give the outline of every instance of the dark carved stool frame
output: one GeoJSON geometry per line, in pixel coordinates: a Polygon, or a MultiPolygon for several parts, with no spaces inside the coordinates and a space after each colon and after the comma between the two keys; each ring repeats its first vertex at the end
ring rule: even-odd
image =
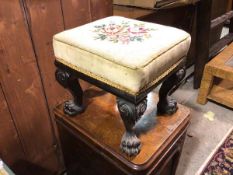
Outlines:
{"type": "Polygon", "coordinates": [[[186,70],[185,69],[185,63],[181,62],[178,66],[165,77],[152,86],[147,89],[143,92],[137,95],[133,95],[120,90],[107,84],[88,76],[69,67],[57,61],[54,62],[57,67],[55,75],[57,80],[63,87],[68,89],[71,93],[74,100],[66,101],[64,105],[64,112],[69,115],[72,116],[76,115],[84,111],[83,102],[83,92],[79,83],[78,79],[82,79],[100,88],[117,96],[117,103],[118,109],[125,126],[126,131],[123,136],[121,142],[120,149],[129,156],[133,156],[137,155],[140,151],[141,143],[134,130],[134,127],[136,123],[141,117],[146,110],[147,106],[147,94],[153,90],[158,84],[164,81],[160,89],[159,94],[159,101],[157,105],[157,113],[163,115],[171,115],[177,111],[177,105],[176,101],[168,96],[169,92],[178,85],[180,81],[184,78],[186,70]]]}

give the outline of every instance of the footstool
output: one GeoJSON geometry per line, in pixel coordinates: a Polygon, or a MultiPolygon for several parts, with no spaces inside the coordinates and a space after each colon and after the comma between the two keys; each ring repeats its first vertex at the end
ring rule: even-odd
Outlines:
{"type": "Polygon", "coordinates": [[[65,102],[64,107],[64,112],[71,116],[77,115],[85,110],[83,103],[83,92],[77,79],[82,79],[100,88],[117,96],[117,106],[125,127],[126,131],[122,138],[120,147],[123,152],[130,156],[136,155],[140,152],[141,143],[134,130],[135,125],[147,108],[147,94],[155,88],[158,84],[164,80],[159,92],[159,101],[157,105],[157,113],[171,115],[177,111],[177,105],[176,101],[168,97],[169,91],[181,81],[185,74],[185,60],[190,44],[190,35],[184,31],[174,28],[157,24],[139,21],[117,16],[112,16],[92,22],[82,26],[56,34],[53,39],[53,46],[56,59],[54,64],[58,67],[55,74],[57,80],[62,86],[70,91],[75,99],[65,102]]]}

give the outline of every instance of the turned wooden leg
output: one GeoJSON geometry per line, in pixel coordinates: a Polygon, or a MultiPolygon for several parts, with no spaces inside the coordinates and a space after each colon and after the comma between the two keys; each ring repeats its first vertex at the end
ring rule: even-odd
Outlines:
{"type": "Polygon", "coordinates": [[[141,117],[144,113],[147,107],[147,100],[146,98],[136,105],[132,103],[118,97],[117,100],[118,109],[120,113],[122,119],[126,130],[122,138],[120,147],[122,151],[128,155],[129,156],[133,156],[137,155],[140,151],[141,146],[141,142],[135,133],[134,128],[134,127],[136,123],[141,117]]]}
{"type": "Polygon", "coordinates": [[[84,111],[83,102],[82,104],[83,96],[83,92],[81,87],[77,78],[73,77],[69,72],[59,69],[57,69],[55,74],[56,78],[57,81],[65,88],[69,90],[73,97],[73,100],[66,101],[64,105],[64,112],[69,115],[72,116],[73,116],[80,113],[84,111]]]}
{"type": "Polygon", "coordinates": [[[183,67],[175,73],[170,76],[169,78],[164,81],[160,89],[159,94],[159,101],[157,105],[157,113],[160,115],[170,115],[174,114],[177,110],[178,109],[176,100],[170,98],[172,97],[168,96],[169,92],[175,87],[177,86],[180,81],[184,78],[186,71],[187,70],[183,67]]]}
{"type": "Polygon", "coordinates": [[[209,68],[207,66],[204,71],[203,77],[201,83],[200,90],[199,88],[199,93],[197,101],[200,104],[204,104],[202,105],[206,104],[207,100],[207,97],[213,84],[213,78],[214,78],[212,74],[206,70],[209,68]]]}

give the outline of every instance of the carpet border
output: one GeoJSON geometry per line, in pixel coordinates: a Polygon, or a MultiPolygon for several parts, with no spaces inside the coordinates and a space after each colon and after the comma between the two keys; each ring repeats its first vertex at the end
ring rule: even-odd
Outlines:
{"type": "Polygon", "coordinates": [[[233,133],[233,127],[229,129],[227,133],[219,143],[214,149],[208,157],[204,162],[197,172],[196,171],[195,175],[201,175],[202,172],[203,174],[204,169],[209,163],[211,160],[211,159],[218,149],[222,146],[224,142],[230,134],[232,131],[233,133]]]}

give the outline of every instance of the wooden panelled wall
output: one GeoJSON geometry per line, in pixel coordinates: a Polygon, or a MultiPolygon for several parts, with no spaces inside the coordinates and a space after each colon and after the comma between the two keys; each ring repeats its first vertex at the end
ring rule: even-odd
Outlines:
{"type": "Polygon", "coordinates": [[[52,43],[52,38],[54,34],[62,31],[112,14],[112,0],[0,0],[0,157],[14,169],[18,172],[18,167],[22,167],[20,163],[36,166],[39,168],[47,170],[52,173],[62,171],[63,165],[54,127],[54,123],[52,110],[54,106],[68,98],[68,93],[56,83],[54,75],[55,70],[52,43]]]}

